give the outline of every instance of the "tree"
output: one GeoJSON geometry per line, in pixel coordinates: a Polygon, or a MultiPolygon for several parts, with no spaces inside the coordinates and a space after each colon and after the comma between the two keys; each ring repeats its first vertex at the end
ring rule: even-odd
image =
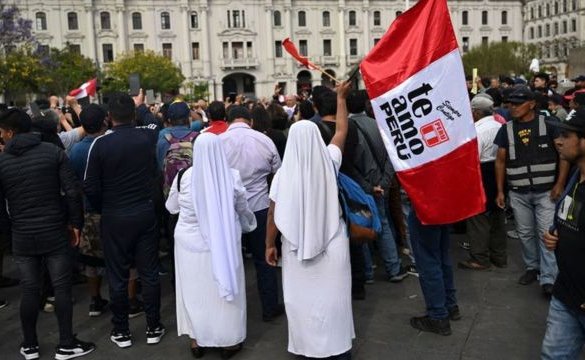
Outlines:
{"type": "Polygon", "coordinates": [[[24,46],[11,51],[0,59],[0,92],[5,94],[6,98],[11,100],[20,99],[25,95],[39,91],[43,85],[49,81],[48,73],[41,63],[40,59],[29,46],[24,46]]]}
{"type": "Polygon", "coordinates": [[[168,58],[157,54],[153,51],[147,51],[143,52],[130,52],[119,56],[115,62],[107,64],[103,84],[104,91],[127,91],[129,87],[128,80],[129,75],[135,73],[140,75],[141,88],[146,89],[152,89],[156,92],[162,93],[177,90],[181,85],[185,78],[182,74],[180,69],[168,58]]]}
{"type": "Polygon", "coordinates": [[[496,76],[506,74],[528,74],[530,62],[533,58],[538,57],[538,49],[535,45],[516,42],[497,42],[472,48],[469,52],[463,55],[463,62],[466,75],[472,75],[472,68],[477,68],[480,74],[496,76]]]}
{"type": "Polygon", "coordinates": [[[41,61],[48,73],[49,77],[48,81],[42,86],[47,93],[62,95],[78,87],[85,82],[97,76],[98,70],[97,66],[88,58],[76,52],[71,51],[68,45],[61,50],[54,48],[50,50],[49,54],[43,54],[41,61]]]}
{"type": "Polygon", "coordinates": [[[14,5],[6,5],[3,0],[0,0],[0,47],[3,52],[10,48],[14,47],[18,44],[33,42],[34,40],[32,33],[32,20],[25,19],[20,16],[20,10],[14,5]]]}
{"type": "Polygon", "coordinates": [[[198,100],[203,99],[207,100],[209,98],[208,83],[206,82],[193,82],[189,81],[184,86],[187,91],[185,95],[185,100],[189,102],[198,100]]]}

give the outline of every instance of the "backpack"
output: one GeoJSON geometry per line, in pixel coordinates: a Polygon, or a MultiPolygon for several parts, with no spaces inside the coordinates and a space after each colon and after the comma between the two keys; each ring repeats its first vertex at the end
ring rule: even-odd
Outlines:
{"type": "Polygon", "coordinates": [[[343,173],[339,172],[338,179],[339,197],[344,219],[347,225],[349,237],[352,242],[361,243],[373,241],[382,233],[382,227],[380,218],[374,198],[363,190],[359,184],[343,173]]]}
{"type": "Polygon", "coordinates": [[[173,181],[178,172],[182,169],[185,169],[192,166],[193,158],[192,148],[193,142],[199,133],[193,131],[181,138],[175,137],[170,133],[165,134],[165,138],[170,144],[163,161],[163,193],[166,199],[167,198],[173,181]]]}

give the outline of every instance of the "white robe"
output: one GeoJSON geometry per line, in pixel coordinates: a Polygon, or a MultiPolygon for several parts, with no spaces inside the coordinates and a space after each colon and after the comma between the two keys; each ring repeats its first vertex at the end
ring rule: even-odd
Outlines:
{"type": "MultiPolygon", "coordinates": [[[[213,275],[210,250],[199,231],[199,222],[194,209],[191,188],[191,168],[186,170],[181,179],[181,191],[177,194],[177,178],[173,183],[166,206],[170,213],[179,213],[179,218],[175,231],[176,310],[177,316],[177,331],[179,336],[186,335],[196,340],[201,347],[229,347],[243,342],[246,337],[246,303],[244,269],[240,267],[238,273],[239,293],[229,302],[220,296],[217,284],[213,275]]],[[[233,170],[235,210],[239,219],[238,230],[242,228],[249,231],[257,226],[254,215],[248,208],[246,192],[237,171],[233,170]]]]}

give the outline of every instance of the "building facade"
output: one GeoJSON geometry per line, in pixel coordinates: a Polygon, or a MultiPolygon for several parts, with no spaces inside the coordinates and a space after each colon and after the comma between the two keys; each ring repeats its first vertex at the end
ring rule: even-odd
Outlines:
{"type": "MultiPolygon", "coordinates": [[[[100,66],[106,66],[120,53],[150,49],[169,57],[179,66],[188,81],[208,83],[211,98],[224,98],[230,91],[259,96],[270,96],[277,82],[290,94],[313,85],[330,82],[319,73],[303,69],[282,49],[282,40],[288,37],[296,44],[300,52],[335,76],[343,78],[376,43],[383,35],[394,20],[413,2],[389,0],[140,0],[27,0],[14,2],[21,10],[22,16],[32,19],[35,37],[43,46],[58,47],[68,46],[94,60],[100,66]]],[[[522,41],[523,33],[522,0],[463,0],[448,2],[462,53],[479,44],[495,41],[522,41]]]]}
{"type": "Polygon", "coordinates": [[[541,67],[545,70],[559,74],[560,78],[568,73],[567,64],[568,57],[572,49],[583,46],[585,31],[585,21],[583,21],[585,14],[585,0],[528,0],[524,8],[524,37],[526,42],[537,45],[540,50],[541,58],[541,67]]]}

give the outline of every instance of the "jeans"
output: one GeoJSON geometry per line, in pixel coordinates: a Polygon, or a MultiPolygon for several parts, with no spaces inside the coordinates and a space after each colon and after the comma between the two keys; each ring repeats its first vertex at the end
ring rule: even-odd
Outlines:
{"type": "Polygon", "coordinates": [[[546,333],[542,345],[541,355],[543,360],[577,360],[583,353],[585,342],[585,314],[568,308],[554,296],[551,300],[547,321],[546,333]]]}
{"type": "Polygon", "coordinates": [[[159,276],[159,260],[158,255],[159,235],[157,221],[154,211],[145,211],[140,213],[126,216],[115,216],[103,214],[101,220],[101,234],[110,292],[110,308],[112,312],[112,322],[115,331],[129,331],[128,316],[129,308],[128,291],[129,271],[131,267],[136,267],[142,284],[142,292],[148,328],[156,328],[160,323],[160,300],[161,294],[159,276]]]}
{"type": "Polygon", "coordinates": [[[497,264],[507,264],[507,258],[506,251],[507,241],[504,222],[505,216],[503,210],[499,209],[485,212],[467,219],[467,224],[468,236],[470,244],[470,258],[485,266],[489,266],[491,261],[497,264]]]}
{"type": "Polygon", "coordinates": [[[20,314],[25,346],[38,346],[36,330],[40,301],[40,283],[41,269],[44,263],[50,275],[55,295],[55,310],[57,317],[59,329],[60,346],[72,345],[73,341],[72,322],[72,297],[71,292],[72,284],[71,280],[72,274],[72,268],[71,257],[67,246],[50,253],[30,256],[16,256],[15,259],[21,275],[22,298],[20,306],[20,314]]]}
{"type": "MultiPolygon", "coordinates": [[[[397,275],[400,271],[401,261],[398,255],[396,243],[392,226],[390,223],[385,211],[386,207],[385,201],[383,197],[376,197],[375,199],[382,225],[382,234],[376,241],[380,257],[383,261],[386,272],[390,277],[397,275]]],[[[372,279],[373,277],[372,257],[369,246],[366,243],[363,247],[364,251],[365,273],[366,279],[372,279]]]]}
{"type": "Polygon", "coordinates": [[[266,227],[268,208],[254,213],[257,221],[257,226],[255,230],[249,233],[242,235],[246,238],[247,248],[252,254],[256,271],[257,285],[259,291],[263,315],[272,317],[278,305],[278,287],[277,272],[276,268],[267,264],[265,258],[266,245],[265,247],[266,227]]]}
{"type": "Polygon", "coordinates": [[[516,224],[516,229],[522,245],[522,256],[527,270],[540,270],[540,284],[554,284],[558,271],[554,252],[547,250],[542,240],[545,232],[551,227],[554,218],[555,206],[554,202],[550,200],[550,193],[546,192],[534,193],[536,192],[522,193],[509,191],[510,205],[514,213],[516,224]]]}
{"type": "Polygon", "coordinates": [[[433,319],[444,319],[448,317],[448,311],[457,305],[455,294],[452,263],[449,252],[449,227],[445,225],[422,225],[414,211],[410,211],[409,222],[412,245],[419,275],[419,280],[425,301],[427,310],[427,315],[433,319]]]}

